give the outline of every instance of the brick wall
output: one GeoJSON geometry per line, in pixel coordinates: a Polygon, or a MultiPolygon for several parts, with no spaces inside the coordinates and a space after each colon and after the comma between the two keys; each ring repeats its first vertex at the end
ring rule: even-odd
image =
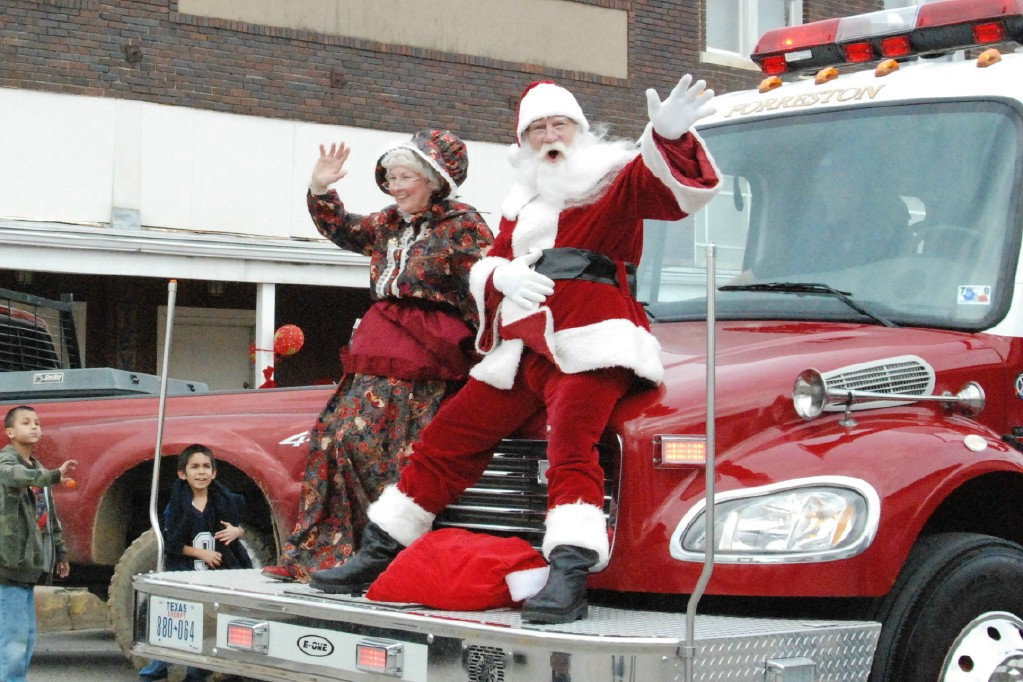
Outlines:
{"type": "MultiPolygon", "coordinates": [[[[619,134],[637,136],[645,120],[645,88],[653,86],[664,95],[681,73],[692,71],[720,92],[756,85],[760,73],[698,63],[703,31],[703,0],[581,0],[598,6],[629,10],[629,78],[625,80],[321,34],[178,14],[176,0],[8,0],[0,3],[0,86],[119,98],[245,114],[360,127],[411,130],[427,126],[444,126],[471,140],[510,142],[515,103],[522,87],[535,78],[551,78],[575,91],[591,120],[607,122],[619,134]]],[[[881,0],[804,0],[806,20],[880,8],[881,0]]],[[[472,30],[451,17],[451,31],[472,30]]]]}

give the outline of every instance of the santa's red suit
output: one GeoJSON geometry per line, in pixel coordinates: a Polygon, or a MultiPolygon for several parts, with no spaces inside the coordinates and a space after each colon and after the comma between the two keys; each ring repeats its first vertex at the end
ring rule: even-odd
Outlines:
{"type": "Polygon", "coordinates": [[[548,470],[548,510],[543,547],[544,556],[561,544],[595,550],[599,560],[592,570],[603,568],[608,561],[608,535],[602,509],[604,495],[603,478],[595,448],[615,404],[638,379],[655,384],[662,377],[658,342],[649,330],[646,314],[628,287],[629,270],[642,256],[643,219],[678,220],[701,208],[717,192],[718,172],[698,136],[691,130],[675,140],[663,139],[648,125],[639,146],[606,158],[606,173],[597,173],[590,197],[570,203],[529,190],[527,183],[514,187],[504,203],[499,235],[488,255],[471,268],[470,287],[480,311],[481,324],[476,346],[486,356],[471,372],[472,379],[435,416],[420,437],[396,487],[388,488],[369,511],[370,519],[405,546],[430,529],[433,517],[479,479],[490,458],[490,450],[540,409],[547,410],[548,470]],[[534,250],[557,255],[565,247],[591,253],[615,274],[609,278],[555,279],[554,291],[542,304],[526,308],[503,296],[493,285],[494,269],[534,250]]]}

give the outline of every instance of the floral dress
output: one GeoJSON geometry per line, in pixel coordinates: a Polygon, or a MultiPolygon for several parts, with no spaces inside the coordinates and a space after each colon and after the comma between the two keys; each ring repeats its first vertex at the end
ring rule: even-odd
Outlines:
{"type": "Polygon", "coordinates": [[[353,553],[366,521],[366,510],[387,484],[395,482],[411,451],[411,445],[443,401],[460,387],[475,359],[472,348],[478,316],[468,285],[469,270],[494,240],[488,226],[471,206],[451,200],[437,201],[415,216],[402,215],[395,206],[364,217],[347,212],[335,191],[322,195],[307,195],[308,208],[319,232],[342,248],[370,256],[371,297],[375,300],[353,335],[344,363],[345,376],[313,425],[296,523],[278,564],[303,581],[311,572],[341,564],[353,553]]]}

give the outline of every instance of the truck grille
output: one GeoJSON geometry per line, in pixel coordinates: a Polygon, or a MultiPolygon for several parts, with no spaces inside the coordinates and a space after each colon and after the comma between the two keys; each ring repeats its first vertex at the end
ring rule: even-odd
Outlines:
{"type": "MultiPolygon", "coordinates": [[[[546,456],[546,441],[507,439],[499,445],[491,463],[475,486],[465,490],[461,497],[439,514],[435,522],[435,528],[452,527],[501,536],[517,536],[526,539],[538,550],[542,544],[547,503],[547,488],[545,475],[548,464],[546,456]]],[[[604,510],[610,529],[614,527],[614,501],[617,495],[620,445],[603,443],[598,446],[599,460],[604,471],[605,489],[604,510]]]]}
{"type": "MultiPolygon", "coordinates": [[[[822,374],[829,389],[856,390],[884,393],[927,396],[932,394],[935,383],[935,373],[932,367],[920,357],[907,355],[844,367],[822,374]]],[[[880,400],[853,404],[852,409],[871,409],[892,405],[905,404],[905,402],[880,400]]],[[[825,409],[831,411],[844,411],[845,405],[832,405],[825,409]]]]}

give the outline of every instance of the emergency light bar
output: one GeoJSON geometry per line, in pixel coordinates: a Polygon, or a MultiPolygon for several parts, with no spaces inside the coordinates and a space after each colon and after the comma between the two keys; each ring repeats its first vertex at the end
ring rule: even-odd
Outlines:
{"type": "Polygon", "coordinates": [[[881,11],[770,30],[762,36],[750,57],[766,75],[774,75],[843,64],[851,64],[945,52],[1009,41],[1023,43],[1023,0],[943,0],[927,4],[881,11]]]}

